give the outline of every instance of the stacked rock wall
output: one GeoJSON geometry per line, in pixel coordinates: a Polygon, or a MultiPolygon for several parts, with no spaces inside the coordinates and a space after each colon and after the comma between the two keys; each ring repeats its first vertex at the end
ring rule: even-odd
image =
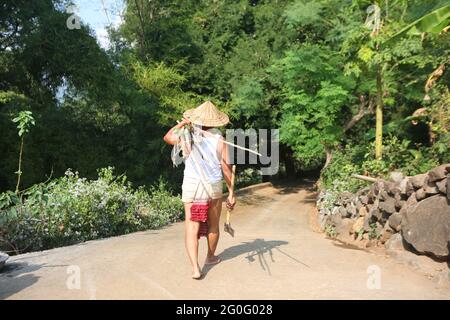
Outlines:
{"type": "Polygon", "coordinates": [[[426,254],[439,259],[450,260],[450,163],[435,168],[427,173],[409,177],[405,177],[401,173],[393,172],[388,181],[380,180],[354,194],[347,192],[342,193],[332,204],[331,209],[329,203],[325,207],[326,191],[321,193],[318,200],[319,220],[323,228],[328,230],[332,229],[334,236],[343,241],[361,241],[367,245],[384,244],[394,234],[399,233],[403,238],[417,253],[426,254]]]}

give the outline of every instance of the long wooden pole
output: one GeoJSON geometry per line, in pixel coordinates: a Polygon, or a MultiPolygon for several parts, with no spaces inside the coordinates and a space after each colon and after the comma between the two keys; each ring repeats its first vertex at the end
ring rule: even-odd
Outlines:
{"type": "MultiPolygon", "coordinates": [[[[223,141],[224,143],[242,150],[250,152],[257,155],[262,156],[262,154],[256,151],[240,146],[227,141],[224,139],[223,141]]],[[[207,131],[203,130],[199,128],[197,129],[203,133],[210,134],[208,135],[213,135],[213,134],[207,131]]],[[[180,123],[178,120],[177,123],[180,123]]]]}
{"type": "MultiPolygon", "coordinates": [[[[377,61],[376,70],[376,86],[377,90],[376,97],[376,121],[375,144],[375,157],[378,161],[382,159],[383,137],[383,93],[382,70],[382,66],[380,61],[377,61]]],[[[382,23],[380,16],[380,22],[379,27],[374,34],[377,38],[376,50],[379,56],[381,53],[381,41],[379,35],[382,23]]],[[[381,1],[377,1],[376,4],[381,8],[381,1]]]]}
{"type": "MultiPolygon", "coordinates": [[[[235,177],[236,165],[233,165],[232,168],[231,184],[229,192],[229,195],[233,196],[234,194],[234,189],[235,177]]],[[[231,213],[229,209],[227,209],[226,222],[227,225],[231,224],[230,223],[230,221],[231,213]]]]}
{"type": "Polygon", "coordinates": [[[377,72],[376,81],[377,85],[376,112],[376,126],[375,149],[375,156],[378,161],[382,158],[382,150],[383,128],[383,93],[382,76],[382,72],[381,67],[379,62],[377,68],[377,72]]]}
{"type": "Polygon", "coordinates": [[[380,180],[380,179],[375,178],[367,176],[355,174],[352,174],[351,177],[366,181],[371,182],[376,182],[380,180]]]}

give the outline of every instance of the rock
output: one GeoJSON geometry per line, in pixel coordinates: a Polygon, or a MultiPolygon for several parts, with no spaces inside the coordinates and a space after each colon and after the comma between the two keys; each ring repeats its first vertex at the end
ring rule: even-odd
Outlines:
{"type": "Polygon", "coordinates": [[[336,231],[338,235],[343,240],[347,240],[349,237],[351,233],[353,224],[353,220],[348,218],[345,218],[344,220],[343,218],[339,226],[336,227],[336,231]]]}
{"type": "Polygon", "coordinates": [[[432,255],[438,258],[450,258],[450,247],[449,243],[450,235],[450,205],[445,197],[440,195],[434,195],[418,203],[417,205],[407,208],[406,212],[402,219],[401,224],[402,234],[405,240],[415,248],[418,252],[432,255]]]}
{"type": "Polygon", "coordinates": [[[407,206],[403,206],[400,210],[399,212],[402,216],[403,217],[406,213],[408,209],[408,208],[407,206]]]}
{"type": "Polygon", "coordinates": [[[408,177],[405,177],[399,184],[399,190],[401,194],[409,196],[414,192],[414,188],[408,177]]]}
{"type": "Polygon", "coordinates": [[[376,218],[372,216],[370,212],[369,212],[364,217],[363,216],[364,220],[363,226],[366,231],[370,230],[370,225],[376,221],[376,218]]]}
{"type": "Polygon", "coordinates": [[[414,193],[412,193],[409,197],[406,202],[406,206],[412,206],[416,204],[417,204],[418,200],[417,202],[416,194],[414,193]]]}
{"type": "Polygon", "coordinates": [[[434,182],[428,182],[426,186],[424,186],[425,194],[426,192],[427,196],[432,195],[440,193],[439,192],[438,188],[434,182]]]}
{"type": "Polygon", "coordinates": [[[338,210],[338,211],[342,218],[347,218],[351,216],[349,215],[347,210],[344,206],[340,206],[338,210]]]}
{"type": "Polygon", "coordinates": [[[370,225],[374,223],[379,219],[381,219],[381,212],[377,209],[373,209],[367,210],[367,213],[364,217],[363,215],[364,220],[364,224],[363,225],[365,230],[368,231],[370,230],[370,225]]]}
{"type": "Polygon", "coordinates": [[[447,180],[446,187],[447,195],[447,199],[450,200],[450,177],[448,177],[447,180]]]}
{"type": "Polygon", "coordinates": [[[382,212],[378,209],[376,208],[372,208],[369,213],[371,219],[371,223],[377,221],[381,221],[382,216],[382,212]]]}
{"type": "Polygon", "coordinates": [[[399,191],[398,186],[398,184],[388,181],[383,181],[384,189],[389,195],[393,195],[397,192],[399,191]]]}
{"type": "Polygon", "coordinates": [[[330,215],[325,215],[327,214],[322,215],[321,214],[317,215],[317,221],[320,227],[320,230],[324,231],[326,227],[326,225],[331,223],[331,220],[330,215]]]}
{"type": "Polygon", "coordinates": [[[331,223],[335,226],[336,226],[336,227],[340,225],[342,221],[342,216],[338,213],[336,214],[332,214],[330,218],[331,223]]]}
{"type": "Polygon", "coordinates": [[[362,203],[358,198],[355,202],[356,211],[360,212],[359,211],[359,210],[363,205],[362,203]]]}
{"type": "Polygon", "coordinates": [[[401,229],[402,214],[398,212],[396,212],[390,216],[388,220],[388,224],[392,229],[396,231],[400,231],[401,229]]]}
{"type": "Polygon", "coordinates": [[[388,241],[386,241],[385,246],[386,250],[405,250],[405,247],[403,242],[403,238],[401,234],[400,233],[396,233],[392,235],[388,241]]]}
{"type": "Polygon", "coordinates": [[[446,190],[447,180],[449,180],[450,179],[450,175],[447,179],[444,179],[440,181],[436,182],[436,186],[438,189],[438,191],[445,195],[446,194],[446,190]]]}
{"type": "Polygon", "coordinates": [[[428,174],[424,173],[425,174],[421,174],[410,177],[409,179],[413,186],[418,189],[419,188],[423,187],[426,183],[428,179],[428,174]]]}
{"type": "Polygon", "coordinates": [[[362,228],[363,230],[364,224],[364,217],[359,217],[354,223],[352,227],[353,234],[354,233],[358,233],[362,228]]]}
{"type": "Polygon", "coordinates": [[[365,217],[368,213],[368,211],[366,207],[362,206],[359,210],[358,212],[360,217],[365,217]]]}
{"type": "Polygon", "coordinates": [[[383,182],[378,181],[374,183],[373,183],[371,187],[371,195],[372,193],[374,197],[377,197],[379,195],[380,189],[382,189],[383,188],[382,183],[383,182]]]}
{"type": "Polygon", "coordinates": [[[398,211],[399,210],[406,204],[406,201],[402,200],[397,200],[396,198],[395,203],[395,207],[398,211]]]}
{"type": "Polygon", "coordinates": [[[415,194],[417,201],[421,201],[422,200],[426,197],[426,193],[425,189],[421,188],[419,189],[415,192],[415,194]]]}
{"type": "Polygon", "coordinates": [[[386,244],[384,243],[391,238],[391,236],[396,232],[388,225],[390,224],[385,224],[383,229],[382,232],[380,239],[379,239],[382,244],[386,244]]]}
{"type": "Polygon", "coordinates": [[[347,207],[347,209],[346,207],[348,213],[351,217],[355,217],[357,213],[357,211],[355,205],[352,203],[350,203],[347,207]]]}
{"type": "Polygon", "coordinates": [[[0,272],[4,266],[6,262],[9,258],[9,255],[5,253],[1,252],[0,253],[0,272]]]}
{"type": "Polygon", "coordinates": [[[339,203],[345,205],[346,205],[351,202],[354,196],[351,192],[346,191],[342,193],[341,194],[339,198],[339,203]]]}
{"type": "Polygon", "coordinates": [[[431,182],[432,182],[443,179],[446,177],[447,172],[446,167],[450,164],[444,164],[433,169],[428,172],[428,181],[431,182]]]}
{"type": "Polygon", "coordinates": [[[361,189],[360,189],[356,192],[356,196],[361,197],[359,196],[365,195],[370,191],[370,187],[365,187],[361,189]]]}
{"type": "Polygon", "coordinates": [[[339,211],[340,207],[334,206],[331,210],[331,215],[338,214],[339,214],[339,211]]]}
{"type": "Polygon", "coordinates": [[[365,248],[369,248],[375,246],[376,244],[376,240],[370,239],[366,241],[364,245],[365,248]]]}
{"type": "Polygon", "coordinates": [[[399,172],[391,172],[390,175],[390,180],[391,180],[396,183],[400,183],[404,178],[404,177],[403,173],[399,172]]]}
{"type": "Polygon", "coordinates": [[[378,209],[379,207],[379,203],[380,203],[379,199],[375,199],[374,203],[372,205],[371,209],[378,209]]]}
{"type": "Polygon", "coordinates": [[[381,235],[382,232],[384,228],[384,226],[378,222],[376,222],[375,230],[377,234],[381,235]]]}
{"type": "Polygon", "coordinates": [[[366,195],[364,195],[360,197],[360,200],[363,205],[367,205],[369,202],[369,197],[366,195]]]}
{"type": "Polygon", "coordinates": [[[381,210],[389,214],[394,214],[392,213],[396,212],[395,205],[395,199],[393,198],[389,198],[385,200],[387,201],[380,202],[379,207],[381,210]]]}
{"type": "Polygon", "coordinates": [[[390,197],[387,191],[385,190],[381,190],[379,194],[379,199],[383,200],[383,201],[388,199],[390,197]]]}
{"type": "Polygon", "coordinates": [[[375,194],[374,194],[373,190],[370,190],[372,191],[367,194],[368,200],[368,204],[373,204],[376,198],[375,194]]]}
{"type": "Polygon", "coordinates": [[[381,222],[384,226],[385,222],[386,224],[391,214],[383,211],[382,214],[381,220],[378,221],[381,222]]]}
{"type": "Polygon", "coordinates": [[[389,197],[389,194],[394,194],[395,192],[395,184],[391,182],[387,181],[377,181],[379,182],[375,182],[372,186],[374,187],[372,189],[374,196],[382,200],[384,200],[389,197]]]}

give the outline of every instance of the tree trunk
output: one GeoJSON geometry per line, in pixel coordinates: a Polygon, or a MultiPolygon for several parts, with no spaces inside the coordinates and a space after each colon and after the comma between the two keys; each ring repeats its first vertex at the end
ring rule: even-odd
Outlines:
{"type": "Polygon", "coordinates": [[[296,172],[294,163],[293,154],[292,150],[289,147],[285,146],[281,148],[281,153],[285,167],[286,172],[285,173],[288,178],[296,176],[296,172]]]}
{"type": "Polygon", "coordinates": [[[382,143],[383,131],[382,133],[383,127],[383,92],[382,77],[382,73],[380,64],[378,64],[377,69],[377,74],[376,78],[377,86],[376,121],[376,128],[375,149],[375,153],[376,159],[380,160],[382,157],[382,143]]]}
{"type": "Polygon", "coordinates": [[[328,167],[332,160],[333,155],[332,153],[332,149],[330,147],[326,146],[324,147],[326,154],[326,161],[321,171],[322,172],[328,167]]]}
{"type": "Polygon", "coordinates": [[[18,172],[18,178],[15,192],[18,194],[19,190],[20,183],[22,171],[22,159],[23,151],[24,139],[22,136],[21,141],[20,147],[19,160],[18,169],[17,174],[18,172]]]}

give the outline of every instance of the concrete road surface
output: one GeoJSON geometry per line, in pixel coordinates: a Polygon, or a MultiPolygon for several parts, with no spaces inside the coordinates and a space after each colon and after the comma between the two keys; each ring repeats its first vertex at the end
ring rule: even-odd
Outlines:
{"type": "MultiPolygon", "coordinates": [[[[222,232],[218,252],[224,261],[214,267],[204,269],[205,277],[201,280],[190,279],[191,271],[185,253],[183,239],[183,223],[177,223],[159,230],[152,230],[45,251],[11,257],[0,276],[0,299],[7,299],[450,299],[450,291],[439,287],[425,276],[383,255],[342,247],[311,230],[309,218],[315,199],[314,193],[306,186],[299,185],[287,187],[269,187],[253,191],[239,197],[232,219],[232,225],[236,231],[235,239],[222,232]]],[[[204,262],[206,242],[203,237],[200,246],[200,262],[204,262]]]]}

